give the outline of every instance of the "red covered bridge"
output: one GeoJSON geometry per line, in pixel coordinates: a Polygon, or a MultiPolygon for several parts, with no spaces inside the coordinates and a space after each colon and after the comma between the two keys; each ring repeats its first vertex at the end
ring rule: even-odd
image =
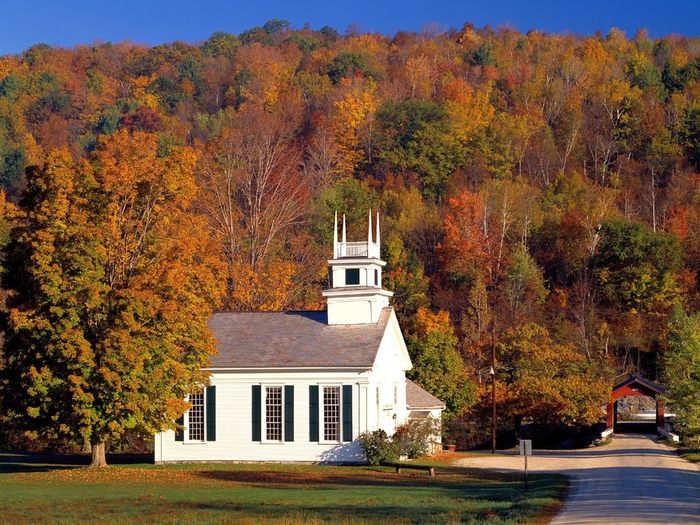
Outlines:
{"type": "Polygon", "coordinates": [[[644,396],[653,398],[656,402],[656,423],[657,427],[664,428],[664,408],[662,396],[666,393],[665,389],[659,385],[635,376],[618,385],[613,388],[611,398],[607,405],[607,428],[613,428],[616,422],[617,402],[619,398],[630,396],[644,396]]]}

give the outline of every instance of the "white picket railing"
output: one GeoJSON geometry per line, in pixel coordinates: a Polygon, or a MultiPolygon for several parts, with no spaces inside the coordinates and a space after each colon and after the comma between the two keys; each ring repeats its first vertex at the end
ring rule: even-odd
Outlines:
{"type": "Polygon", "coordinates": [[[376,243],[360,242],[344,242],[346,243],[339,242],[336,247],[336,258],[345,257],[350,257],[379,258],[379,247],[376,243]]]}

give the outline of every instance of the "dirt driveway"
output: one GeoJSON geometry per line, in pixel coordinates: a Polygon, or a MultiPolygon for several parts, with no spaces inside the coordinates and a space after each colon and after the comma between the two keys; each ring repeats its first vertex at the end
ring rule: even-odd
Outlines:
{"type": "MultiPolygon", "coordinates": [[[[534,451],[534,455],[528,458],[528,472],[559,472],[572,477],[571,491],[560,514],[552,521],[550,525],[597,525],[700,524],[700,470],[697,465],[684,461],[672,450],[650,435],[622,434],[614,436],[611,443],[603,447],[578,451],[534,451]]],[[[523,471],[523,458],[515,453],[505,455],[467,457],[458,461],[459,466],[523,471]]]]}

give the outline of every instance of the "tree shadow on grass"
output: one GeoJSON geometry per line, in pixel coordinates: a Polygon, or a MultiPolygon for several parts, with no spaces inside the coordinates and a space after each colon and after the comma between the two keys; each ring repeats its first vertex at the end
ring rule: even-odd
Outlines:
{"type": "MultiPolygon", "coordinates": [[[[281,490],[297,490],[301,487],[313,488],[314,490],[349,488],[361,489],[365,487],[402,487],[406,490],[421,489],[437,490],[456,498],[477,499],[483,498],[496,500],[513,498],[514,493],[520,494],[519,486],[524,479],[520,473],[504,473],[478,469],[469,469],[457,467],[439,467],[435,469],[435,477],[429,477],[425,472],[412,472],[397,474],[393,467],[355,467],[335,467],[333,471],[323,472],[321,467],[308,471],[265,470],[258,468],[227,470],[202,470],[196,474],[210,480],[281,490]]],[[[553,483],[553,479],[558,479],[562,486],[566,484],[564,476],[553,474],[531,475],[531,491],[536,491],[553,483]]]]}
{"type": "Polygon", "coordinates": [[[253,467],[248,470],[206,470],[198,472],[199,476],[217,481],[264,485],[268,486],[297,488],[301,486],[337,485],[354,486],[366,486],[409,485],[422,484],[432,481],[427,476],[419,477],[393,474],[393,469],[382,467],[342,467],[346,472],[327,473],[319,472],[320,467],[308,472],[295,472],[280,470],[269,471],[253,467]]]}
{"type": "MultiPolygon", "coordinates": [[[[92,457],[88,454],[31,453],[13,452],[0,452],[0,474],[17,473],[45,472],[85,467],[89,465],[92,457]]],[[[107,462],[111,465],[122,465],[146,463],[153,463],[153,454],[107,454],[107,462]]]]}

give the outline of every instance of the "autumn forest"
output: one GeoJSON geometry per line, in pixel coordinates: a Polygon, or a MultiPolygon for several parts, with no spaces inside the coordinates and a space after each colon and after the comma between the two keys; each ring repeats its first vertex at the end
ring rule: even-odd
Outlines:
{"type": "MultiPolygon", "coordinates": [[[[449,418],[489,422],[491,347],[496,347],[497,403],[504,428],[516,416],[549,423],[585,424],[597,422],[611,386],[634,374],[665,384],[672,316],[700,309],[700,39],[674,35],[652,41],[642,29],[632,37],[620,31],[586,36],[464,25],[461,29],[398,33],[393,36],[355,31],[292,29],[287,21],[275,19],[237,35],[219,32],[200,44],[174,43],[152,47],[126,42],[58,48],[39,43],[19,55],[0,56],[0,181],[6,196],[3,209],[7,267],[17,268],[31,258],[39,265],[5,278],[10,310],[30,300],[21,284],[54,272],[56,252],[23,251],[8,240],[38,233],[33,224],[60,220],[76,227],[66,235],[94,241],[60,253],[80,266],[89,253],[100,253],[109,272],[88,288],[92,267],[73,281],[83,304],[96,304],[100,286],[123,290],[108,300],[131,304],[128,322],[123,309],[109,336],[117,342],[126,326],[151,308],[170,323],[182,324],[213,309],[254,310],[323,309],[321,290],[329,286],[327,260],[332,250],[334,210],[347,216],[350,239],[366,238],[368,210],[380,212],[385,288],[394,292],[393,301],[415,366],[409,376],[448,404],[449,418]],[[30,202],[62,192],[94,205],[37,210],[30,202]],[[145,231],[169,243],[145,244],[145,231]],[[143,290],[157,290],[158,301],[143,290]]],[[[211,353],[211,340],[193,329],[176,336],[201,342],[198,359],[211,353]]],[[[183,404],[156,407],[173,420],[183,404]]],[[[6,348],[27,342],[17,335],[6,348]]],[[[162,334],[154,332],[144,339],[155,343],[162,334]]],[[[28,320],[10,315],[15,327],[28,320]]],[[[177,394],[186,394],[191,383],[184,382],[177,394]]],[[[137,396],[123,405],[139,405],[137,396]]]]}

